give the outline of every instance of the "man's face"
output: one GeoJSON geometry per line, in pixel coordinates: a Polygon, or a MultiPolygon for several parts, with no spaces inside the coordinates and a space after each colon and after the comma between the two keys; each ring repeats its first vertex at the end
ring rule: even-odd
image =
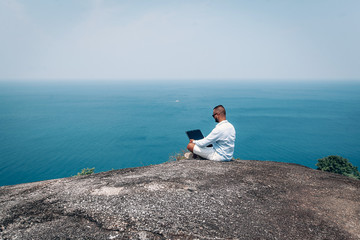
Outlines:
{"type": "Polygon", "coordinates": [[[219,123],[217,122],[219,122],[218,118],[218,114],[214,109],[213,114],[214,115],[212,115],[215,120],[215,122],[219,123]]]}

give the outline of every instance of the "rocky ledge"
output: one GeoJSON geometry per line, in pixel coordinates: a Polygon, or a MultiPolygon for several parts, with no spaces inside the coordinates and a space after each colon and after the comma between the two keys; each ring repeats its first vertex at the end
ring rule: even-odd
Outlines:
{"type": "Polygon", "coordinates": [[[10,186],[0,187],[0,239],[7,239],[360,239],[360,181],[351,179],[344,176],[314,170],[300,165],[273,162],[255,161],[246,161],[218,162],[195,160],[183,160],[158,165],[105,172],[82,177],[74,177],[10,186]]]}

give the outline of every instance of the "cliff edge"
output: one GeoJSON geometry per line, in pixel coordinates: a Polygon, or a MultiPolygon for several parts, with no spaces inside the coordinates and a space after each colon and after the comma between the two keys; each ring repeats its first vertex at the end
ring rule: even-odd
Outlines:
{"type": "Polygon", "coordinates": [[[184,160],[151,166],[109,171],[82,177],[74,177],[31,183],[0,187],[0,239],[360,239],[360,181],[343,176],[319,171],[295,164],[261,161],[246,161],[218,162],[199,160],[184,160]]]}

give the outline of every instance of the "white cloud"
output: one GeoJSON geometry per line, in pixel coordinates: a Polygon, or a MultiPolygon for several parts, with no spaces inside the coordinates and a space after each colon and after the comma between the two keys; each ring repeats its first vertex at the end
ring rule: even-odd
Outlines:
{"type": "MultiPolygon", "coordinates": [[[[95,0],[91,4],[76,15],[77,8],[71,9],[73,18],[62,25],[59,16],[54,26],[51,21],[43,24],[46,19],[34,19],[27,14],[28,6],[24,7],[14,1],[7,5],[3,19],[9,22],[10,30],[5,31],[6,37],[0,47],[7,57],[0,57],[3,67],[0,72],[0,78],[13,77],[17,78],[98,79],[123,79],[218,78],[222,79],[227,78],[324,78],[359,77],[360,73],[353,62],[347,63],[348,59],[353,61],[359,52],[358,48],[351,52],[351,48],[358,45],[353,39],[359,39],[360,33],[351,33],[348,29],[342,30],[353,40],[345,40],[331,32],[331,27],[324,25],[324,20],[318,20],[310,13],[310,17],[292,16],[280,9],[268,10],[266,5],[259,8],[250,4],[209,4],[205,1],[189,2],[181,4],[172,1],[167,5],[148,5],[142,8],[133,2],[115,2],[95,0]],[[342,46],[337,43],[348,43],[349,46],[342,46]],[[343,59],[338,58],[341,54],[345,55],[343,59]]],[[[350,19],[346,19],[341,22],[334,20],[328,24],[339,23],[336,27],[338,32],[350,19]]],[[[4,23],[0,29],[6,28],[4,23]]],[[[325,20],[332,17],[324,16],[325,20]]]]}
{"type": "Polygon", "coordinates": [[[4,1],[0,2],[0,29],[1,33],[0,48],[1,53],[0,60],[0,78],[7,79],[7,78],[30,77],[24,74],[31,72],[34,63],[39,62],[38,58],[46,41],[47,37],[32,21],[26,13],[25,6],[14,0],[15,1],[4,1]]]}

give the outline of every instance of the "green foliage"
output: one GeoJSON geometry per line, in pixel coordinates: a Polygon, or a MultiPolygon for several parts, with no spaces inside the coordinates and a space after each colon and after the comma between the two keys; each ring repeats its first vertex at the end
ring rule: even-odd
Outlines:
{"type": "Polygon", "coordinates": [[[188,151],[186,150],[181,150],[181,153],[176,153],[173,155],[169,156],[168,162],[178,161],[181,160],[185,159],[184,154],[188,151]]]}
{"type": "Polygon", "coordinates": [[[360,179],[360,172],[359,172],[357,167],[352,165],[347,159],[340,156],[336,156],[332,155],[331,156],[325,157],[321,159],[318,159],[318,163],[316,165],[318,168],[318,170],[341,174],[350,177],[358,179],[360,179]]]}
{"type": "Polygon", "coordinates": [[[81,176],[93,174],[95,169],[96,168],[83,168],[85,169],[81,169],[83,170],[77,174],[77,176],[81,176]]]}

